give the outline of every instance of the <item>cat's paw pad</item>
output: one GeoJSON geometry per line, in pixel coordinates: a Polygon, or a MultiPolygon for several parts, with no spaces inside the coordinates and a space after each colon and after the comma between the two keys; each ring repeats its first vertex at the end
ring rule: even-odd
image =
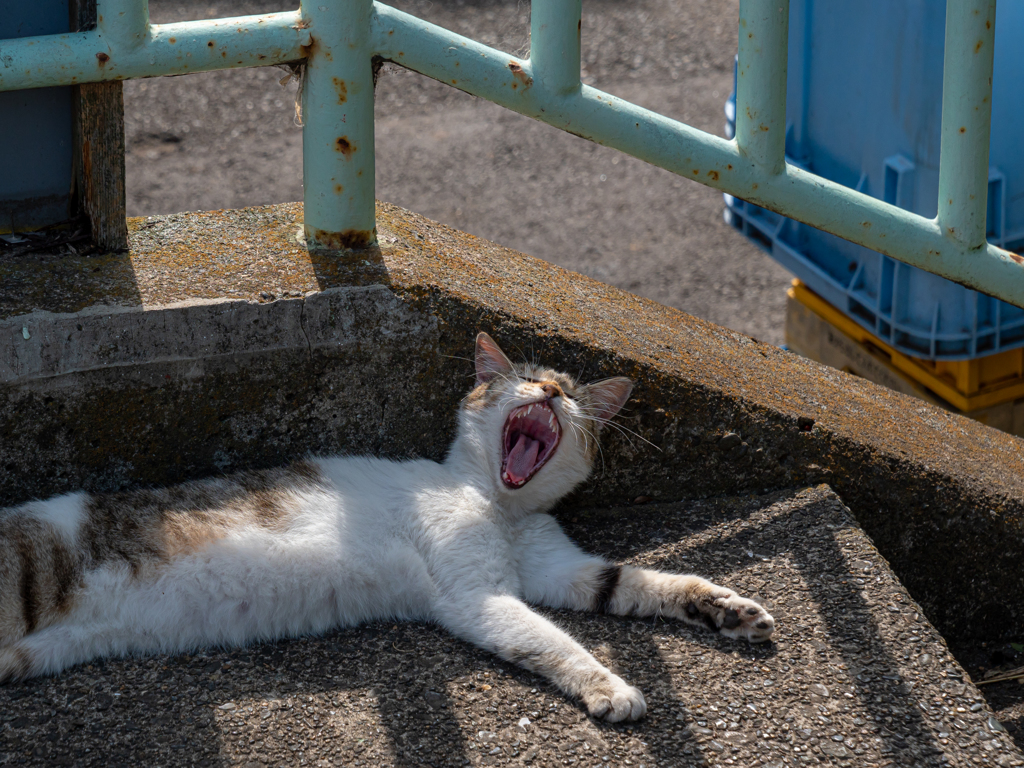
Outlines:
{"type": "Polygon", "coordinates": [[[584,702],[590,715],[596,719],[603,719],[610,722],[633,721],[642,718],[646,713],[646,702],[640,690],[627,684],[623,679],[613,675],[609,680],[597,686],[584,697],[584,702]]]}
{"type": "Polygon", "coordinates": [[[758,603],[731,592],[727,595],[718,597],[713,601],[718,613],[715,618],[719,631],[724,636],[736,639],[746,639],[752,643],[764,642],[769,640],[774,630],[775,624],[771,615],[758,603]]]}

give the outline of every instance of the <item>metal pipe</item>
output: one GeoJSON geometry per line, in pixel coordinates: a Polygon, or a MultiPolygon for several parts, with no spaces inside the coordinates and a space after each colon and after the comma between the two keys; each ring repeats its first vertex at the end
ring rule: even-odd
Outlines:
{"type": "Polygon", "coordinates": [[[300,27],[301,15],[296,11],[264,15],[148,26],[149,33],[141,44],[126,52],[99,28],[88,32],[0,40],[0,91],[45,87],[276,64],[299,60],[305,56],[302,48],[310,42],[309,31],[300,27]]]}
{"type": "Polygon", "coordinates": [[[780,173],[773,173],[741,153],[737,145],[583,85],[578,94],[556,95],[531,87],[523,88],[515,73],[524,63],[496,50],[386,6],[376,3],[373,27],[376,50],[382,57],[445,83],[451,81],[451,73],[459,72],[457,88],[598,143],[610,146],[655,165],[904,261],[1019,306],[1024,303],[1024,258],[988,244],[988,258],[975,258],[976,252],[944,237],[937,223],[789,165],[780,173]]]}
{"type": "Polygon", "coordinates": [[[133,50],[145,42],[149,28],[148,0],[97,0],[97,28],[104,38],[110,41],[112,47],[122,52],[133,50]]]}
{"type": "Polygon", "coordinates": [[[582,0],[545,0],[531,5],[531,41],[530,60],[533,76],[544,89],[557,93],[569,93],[578,90],[581,85],[581,29],[582,0]]]}
{"type": "MultiPolygon", "coordinates": [[[[784,113],[784,90],[772,99],[751,91],[742,97],[737,121],[757,115],[759,135],[730,143],[586,86],[575,87],[565,45],[566,26],[539,32],[538,61],[523,61],[370,0],[315,0],[305,2],[301,12],[151,26],[143,41],[127,52],[113,38],[137,38],[145,17],[145,3],[132,18],[90,32],[0,41],[0,91],[273,64],[308,59],[303,98],[307,113],[304,147],[306,230],[312,246],[349,247],[374,243],[373,193],[372,58],[374,54],[559,128],[628,153],[646,161],[1012,303],[1024,307],[1024,258],[984,242],[994,0],[950,0],[944,93],[940,216],[933,222],[793,167],[779,166],[784,144],[784,122],[773,128],[784,113]],[[564,45],[548,48],[544,42],[549,32],[564,45]],[[558,54],[550,65],[541,50],[558,54]],[[981,246],[988,257],[977,258],[981,246]]],[[[762,77],[772,88],[784,89],[786,0],[776,0],[774,15],[754,19],[751,11],[765,0],[743,0],[747,27],[762,44],[757,53],[777,76],[745,70],[745,89],[762,77]]]]}
{"type": "Polygon", "coordinates": [[[742,154],[751,161],[773,174],[781,173],[785,165],[786,100],[789,17],[789,0],[740,0],[736,102],[735,140],[742,154]]]}
{"type": "Polygon", "coordinates": [[[986,223],[996,0],[947,0],[939,177],[938,221],[946,236],[969,248],[979,248],[986,242],[986,223]]]}
{"type": "Polygon", "coordinates": [[[371,0],[302,0],[301,12],[309,25],[311,40],[305,52],[307,61],[303,82],[303,148],[304,230],[308,246],[335,249],[362,248],[376,243],[374,183],[374,90],[370,36],[371,0]]]}

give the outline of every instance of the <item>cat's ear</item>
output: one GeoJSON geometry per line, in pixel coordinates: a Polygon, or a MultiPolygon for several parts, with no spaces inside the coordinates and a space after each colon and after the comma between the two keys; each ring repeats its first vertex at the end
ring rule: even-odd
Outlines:
{"type": "Polygon", "coordinates": [[[477,385],[488,382],[499,376],[507,375],[511,372],[513,367],[511,363],[491,337],[484,332],[480,332],[476,339],[475,360],[477,385]]]}
{"type": "Polygon", "coordinates": [[[626,402],[634,386],[630,379],[623,377],[616,377],[587,385],[587,391],[593,407],[589,414],[595,421],[595,426],[599,432],[605,422],[613,418],[626,402]]]}

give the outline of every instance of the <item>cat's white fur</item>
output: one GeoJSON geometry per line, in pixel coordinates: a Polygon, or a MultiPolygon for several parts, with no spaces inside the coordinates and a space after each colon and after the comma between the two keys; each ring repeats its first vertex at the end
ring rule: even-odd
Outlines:
{"type": "MultiPolygon", "coordinates": [[[[477,403],[461,408],[457,439],[444,463],[349,457],[322,458],[308,461],[321,479],[315,484],[297,484],[279,496],[278,525],[230,525],[195,548],[138,570],[116,560],[83,571],[69,609],[22,636],[4,636],[0,616],[0,679],[51,673],[99,656],[180,651],[208,645],[235,645],[326,630],[380,618],[433,621],[466,640],[546,676],[585,705],[592,715],[614,721],[640,718],[647,709],[642,694],[599,663],[584,648],[527,604],[619,613],[660,614],[710,626],[728,635],[758,641],[769,638],[774,622],[761,607],[703,579],[616,566],[580,551],[545,511],[590,474],[600,421],[615,414],[630,392],[625,379],[578,388],[579,398],[545,395],[541,388],[554,372],[513,366],[483,333],[477,347],[478,382],[487,388],[477,403]],[[501,482],[501,438],[505,420],[513,407],[544,399],[556,414],[564,433],[555,454],[523,488],[511,489],[501,482]]],[[[74,548],[90,514],[87,494],[71,494],[0,513],[0,531],[17,516],[38,521],[74,548]]]]}

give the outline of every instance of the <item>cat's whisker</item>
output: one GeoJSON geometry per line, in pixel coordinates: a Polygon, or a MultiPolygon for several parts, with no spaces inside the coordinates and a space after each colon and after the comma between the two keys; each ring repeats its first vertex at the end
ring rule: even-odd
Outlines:
{"type": "Polygon", "coordinates": [[[585,416],[591,420],[604,426],[609,426],[617,430],[628,440],[630,435],[646,443],[660,452],[662,449],[635,431],[615,421],[597,416],[587,410],[588,406],[583,406],[581,410],[585,416]]]}
{"type": "Polygon", "coordinates": [[[455,355],[439,355],[442,357],[447,359],[451,359],[460,360],[471,363],[471,364],[475,364],[475,360],[471,358],[455,355]]]}
{"type": "Polygon", "coordinates": [[[601,474],[603,475],[606,469],[603,451],[603,447],[598,439],[596,443],[601,464],[601,474]]]}
{"type": "Polygon", "coordinates": [[[630,437],[634,437],[661,453],[661,448],[637,433],[617,423],[610,421],[605,421],[604,424],[613,428],[619,432],[627,441],[635,450],[635,447],[630,437]]]}
{"type": "Polygon", "coordinates": [[[569,425],[573,432],[574,438],[579,445],[579,435],[583,436],[584,447],[583,449],[585,454],[589,449],[589,442],[587,438],[587,432],[582,427],[578,425],[571,419],[567,419],[569,425]]]}

